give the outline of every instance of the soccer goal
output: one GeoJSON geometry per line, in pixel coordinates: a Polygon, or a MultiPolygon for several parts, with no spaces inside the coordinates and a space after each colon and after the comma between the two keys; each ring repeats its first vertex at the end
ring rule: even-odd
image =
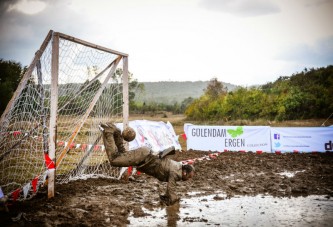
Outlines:
{"type": "Polygon", "coordinates": [[[32,198],[42,186],[48,185],[48,197],[54,197],[54,183],[66,183],[77,178],[102,177],[118,178],[120,173],[119,168],[110,167],[105,151],[98,124],[109,122],[122,122],[124,126],[128,126],[128,55],[120,52],[91,43],[58,32],[50,31],[32,61],[2,116],[0,122],[0,192],[9,199],[20,200],[32,198]]]}

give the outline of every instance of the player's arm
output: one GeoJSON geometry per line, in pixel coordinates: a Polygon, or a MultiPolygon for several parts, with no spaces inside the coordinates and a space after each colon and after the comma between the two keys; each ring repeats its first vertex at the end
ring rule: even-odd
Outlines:
{"type": "Polygon", "coordinates": [[[167,205],[171,205],[179,201],[180,198],[179,197],[176,193],[177,183],[176,184],[177,174],[173,172],[171,172],[169,176],[168,182],[167,185],[166,194],[163,196],[161,196],[161,200],[167,205]]]}

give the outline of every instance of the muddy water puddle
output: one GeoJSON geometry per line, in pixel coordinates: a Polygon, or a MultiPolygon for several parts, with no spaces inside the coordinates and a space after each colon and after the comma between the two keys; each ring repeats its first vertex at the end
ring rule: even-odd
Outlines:
{"type": "Polygon", "coordinates": [[[252,197],[246,196],[227,198],[225,194],[221,193],[205,196],[200,196],[200,193],[193,193],[190,198],[183,198],[179,204],[154,210],[148,210],[144,208],[145,217],[134,217],[131,214],[129,218],[130,224],[127,226],[303,226],[332,226],[333,220],[333,199],[322,196],[312,196],[302,197],[280,198],[260,195],[252,197]]]}

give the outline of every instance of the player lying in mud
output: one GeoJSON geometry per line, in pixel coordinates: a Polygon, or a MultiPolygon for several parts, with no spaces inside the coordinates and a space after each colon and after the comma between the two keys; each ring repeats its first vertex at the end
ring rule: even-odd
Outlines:
{"type": "Polygon", "coordinates": [[[124,148],[123,141],[124,140],[128,142],[134,140],[136,134],[132,128],[128,127],[122,132],[113,124],[100,124],[103,135],[103,140],[108,158],[112,166],[119,167],[135,166],[137,170],[154,177],[163,182],[167,182],[167,187],[165,195],[160,195],[160,200],[167,205],[171,205],[179,201],[179,197],[175,192],[176,186],[176,181],[186,181],[193,177],[194,173],[194,167],[191,165],[183,165],[176,161],[170,159],[166,157],[170,152],[174,151],[174,147],[167,150],[161,155],[156,155],[147,147],[141,147],[134,150],[128,151],[124,148]]]}

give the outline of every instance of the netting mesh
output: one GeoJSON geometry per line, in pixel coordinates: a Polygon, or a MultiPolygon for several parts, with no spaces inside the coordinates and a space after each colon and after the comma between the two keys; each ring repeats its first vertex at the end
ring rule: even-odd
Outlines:
{"type": "MultiPolygon", "coordinates": [[[[122,88],[122,69],[118,67],[114,73],[110,74],[120,56],[105,51],[89,47],[60,37],[59,44],[59,66],[57,125],[56,142],[56,183],[65,183],[73,179],[85,177],[98,176],[118,177],[120,169],[110,167],[104,149],[98,124],[111,121],[116,122],[122,122],[123,99],[122,88]]],[[[13,103],[0,126],[0,185],[4,194],[14,199],[27,199],[32,197],[45,182],[48,170],[45,158],[49,148],[51,88],[51,73],[52,39],[47,45],[40,58],[37,62],[22,91],[13,103]]]]}

